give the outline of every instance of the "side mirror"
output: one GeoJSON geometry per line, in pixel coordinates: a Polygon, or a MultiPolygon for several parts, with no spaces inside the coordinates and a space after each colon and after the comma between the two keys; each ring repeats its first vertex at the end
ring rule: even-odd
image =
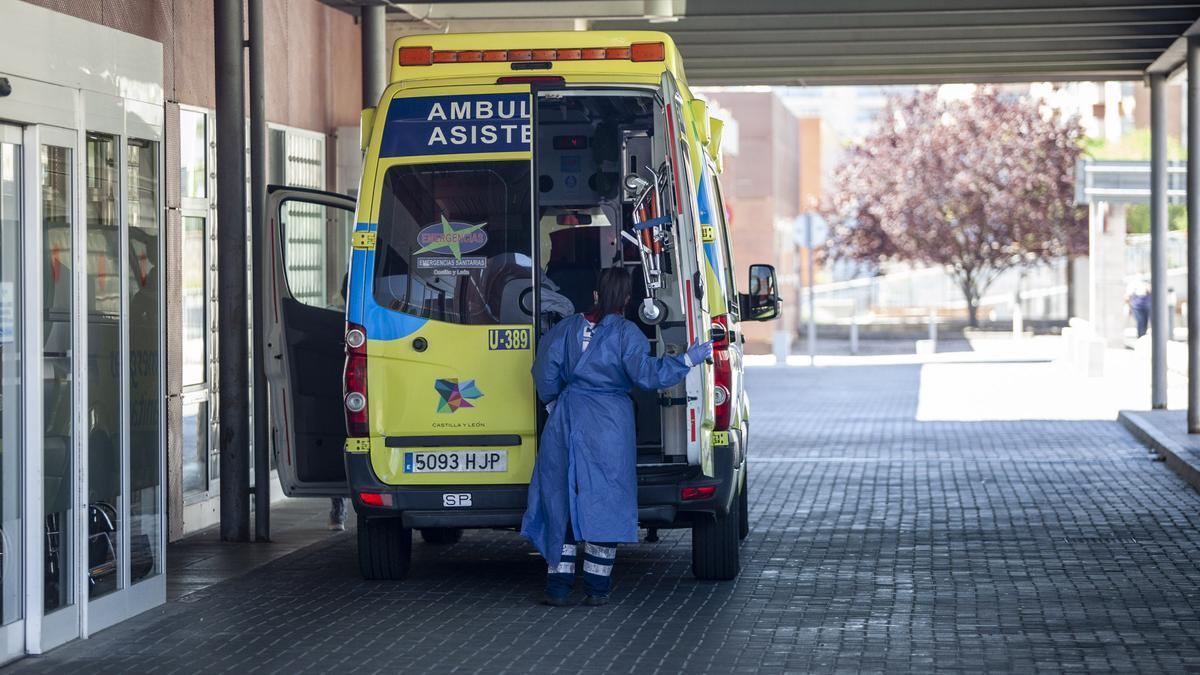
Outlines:
{"type": "Polygon", "coordinates": [[[775,269],[771,265],[761,264],[755,264],[750,266],[748,293],[740,295],[741,320],[760,321],[767,321],[776,319],[780,314],[780,303],[775,269]]]}
{"type": "Polygon", "coordinates": [[[364,152],[369,144],[372,133],[374,120],[376,111],[376,107],[368,107],[361,110],[360,123],[360,150],[364,152]]]}

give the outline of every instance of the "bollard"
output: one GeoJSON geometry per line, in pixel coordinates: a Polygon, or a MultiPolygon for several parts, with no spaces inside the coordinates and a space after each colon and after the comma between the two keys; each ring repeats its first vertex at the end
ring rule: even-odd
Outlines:
{"type": "Polygon", "coordinates": [[[929,320],[928,339],[936,345],[936,342],[938,338],[937,317],[937,312],[936,307],[929,307],[929,320]]]}
{"type": "Polygon", "coordinates": [[[1175,318],[1178,301],[1173,288],[1169,288],[1168,291],[1167,326],[1167,334],[1168,340],[1174,340],[1176,320],[1175,318]]]}
{"type": "Polygon", "coordinates": [[[787,366],[787,359],[791,349],[791,341],[790,336],[786,330],[776,330],[773,334],[773,344],[772,351],[775,358],[776,365],[783,366],[787,366]]]}
{"type": "Polygon", "coordinates": [[[852,306],[852,310],[850,318],[850,331],[849,338],[850,342],[849,349],[851,355],[857,355],[858,351],[858,335],[857,312],[857,304],[856,300],[852,306]]]}
{"type": "Polygon", "coordinates": [[[1070,326],[1066,326],[1061,329],[1060,338],[1060,347],[1061,351],[1058,358],[1059,363],[1062,364],[1069,369],[1073,367],[1073,361],[1075,352],[1073,342],[1075,329],[1070,326]]]}
{"type": "Polygon", "coordinates": [[[1020,340],[1023,335],[1023,315],[1021,305],[1019,301],[1013,303],[1012,322],[1012,336],[1014,340],[1020,340]]]}

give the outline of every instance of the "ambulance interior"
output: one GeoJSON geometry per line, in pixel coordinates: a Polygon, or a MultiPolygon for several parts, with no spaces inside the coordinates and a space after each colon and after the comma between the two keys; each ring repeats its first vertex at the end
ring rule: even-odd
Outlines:
{"type": "MultiPolygon", "coordinates": [[[[620,233],[633,230],[637,194],[625,185],[631,173],[653,184],[653,173],[664,167],[665,152],[661,103],[650,92],[540,92],[537,111],[536,201],[539,271],[540,330],[545,330],[561,317],[591,308],[599,270],[623,265],[631,275],[633,290],[626,316],[644,331],[656,356],[686,350],[686,333],[675,271],[675,248],[662,251],[663,285],[655,294],[667,311],[653,323],[642,320],[636,311],[648,294],[639,248],[620,233]]],[[[669,391],[633,391],[639,464],[686,462],[684,386],[669,391]]],[[[668,182],[659,202],[667,206],[671,188],[668,182]]]]}

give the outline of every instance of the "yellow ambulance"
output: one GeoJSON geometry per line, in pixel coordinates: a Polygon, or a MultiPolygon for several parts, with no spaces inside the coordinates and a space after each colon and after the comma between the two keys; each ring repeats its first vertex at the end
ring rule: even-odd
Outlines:
{"type": "Polygon", "coordinates": [[[739,293],[719,183],[722,125],[688,89],[679,53],[667,34],[622,31],[426,35],[400,38],[393,49],[391,81],[377,107],[362,112],[364,168],[357,198],[277,186],[269,188],[269,250],[259,266],[270,297],[263,321],[274,458],[286,494],[298,496],[349,496],[357,510],[360,571],[369,579],[403,579],[409,571],[414,528],[428,544],[456,544],[465,529],[519,527],[543,419],[529,374],[539,337],[559,319],[589,309],[599,271],[624,265],[636,282],[628,316],[643,329],[656,355],[679,353],[695,340],[714,340],[714,359],[672,390],[631,393],[637,428],[639,519],[654,535],[659,527],[692,529],[694,575],[703,579],[731,579],[738,573],[738,543],[749,532],[746,472],[750,406],[743,387],[741,322],[773,320],[780,311],[773,268],[751,265],[746,292],[739,293]],[[320,252],[305,243],[329,241],[320,252]]]}

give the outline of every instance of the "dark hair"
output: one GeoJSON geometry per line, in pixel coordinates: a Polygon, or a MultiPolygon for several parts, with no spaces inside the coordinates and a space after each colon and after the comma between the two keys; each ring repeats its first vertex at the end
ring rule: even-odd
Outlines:
{"type": "Polygon", "coordinates": [[[602,317],[611,314],[624,314],[626,305],[630,297],[632,284],[629,273],[622,267],[614,267],[603,270],[599,276],[597,301],[591,312],[597,314],[602,317]]]}

